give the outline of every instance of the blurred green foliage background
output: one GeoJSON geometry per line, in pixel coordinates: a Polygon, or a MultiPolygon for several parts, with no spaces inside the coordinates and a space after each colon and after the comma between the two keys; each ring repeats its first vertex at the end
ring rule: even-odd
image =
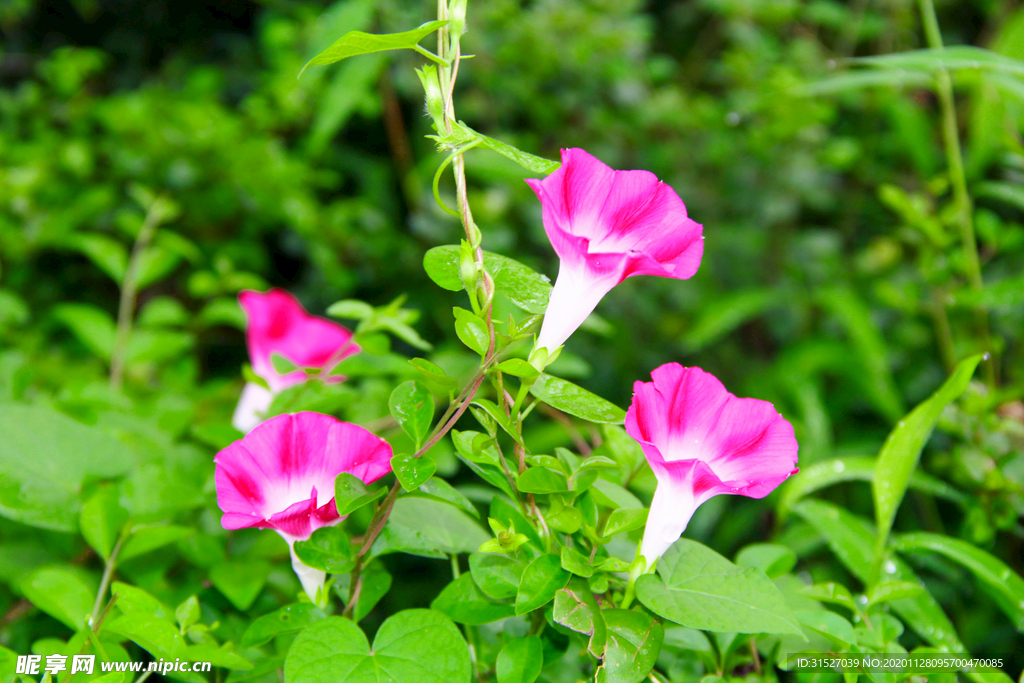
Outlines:
{"type": "MultiPolygon", "coordinates": [[[[701,271],[689,282],[634,277],[611,292],[553,370],[624,406],[635,382],[668,360],[702,366],[737,394],[771,400],[796,427],[802,468],[827,457],[874,454],[897,419],[936,388],[957,359],[987,347],[971,306],[987,306],[994,352],[987,384],[974,384],[962,409],[947,411],[923,467],[967,493],[964,509],[922,497],[901,512],[896,528],[944,531],[985,547],[1022,573],[1024,454],[1024,144],[1024,90],[965,70],[955,72],[959,126],[986,289],[970,293],[959,246],[937,100],[930,86],[910,80],[867,86],[831,78],[853,72],[849,59],[924,47],[916,4],[905,0],[650,0],[473,0],[456,98],[458,116],[480,132],[554,159],[561,147],[581,146],[616,168],[648,168],[674,187],[705,231],[706,251],[701,271]]],[[[201,496],[213,447],[222,444],[246,359],[241,311],[233,301],[240,288],[286,287],[318,315],[337,299],[356,298],[381,306],[405,292],[437,362],[458,367],[458,344],[450,335],[452,298],[432,285],[419,266],[426,248],[458,241],[461,227],[434,204],[430,184],[438,163],[413,66],[423,61],[413,52],[377,54],[297,74],[305,61],[347,30],[401,31],[433,17],[433,3],[407,0],[0,0],[0,397],[53,405],[85,422],[117,423],[118,412],[140,414],[164,431],[148,436],[127,421],[122,429],[158,444],[152,467],[181,479],[179,491],[201,496]],[[170,206],[140,272],[139,318],[126,362],[129,399],[106,385],[120,291],[130,250],[155,196],[170,206]]],[[[472,204],[488,250],[514,256],[553,278],[558,265],[541,228],[540,207],[518,167],[492,152],[474,150],[467,155],[472,204]]],[[[1024,9],[1008,0],[951,0],[937,6],[946,45],[978,45],[1024,60],[1024,9]]],[[[1020,636],[992,603],[962,590],[963,570],[933,561],[934,588],[972,651],[1020,652],[1020,636]]],[[[773,528],[770,504],[719,497],[702,508],[687,533],[728,554],[773,528]]],[[[386,416],[390,384],[370,377],[358,410],[363,422],[386,416]]],[[[430,564],[404,560],[410,581],[387,598],[420,605],[415,591],[430,591],[430,564]]],[[[870,517],[868,488],[849,486],[829,491],[835,502],[870,517]]],[[[845,578],[826,552],[811,542],[804,550],[817,579],[845,578]]],[[[570,433],[533,433],[534,443],[567,444],[570,433]]],[[[5,521],[0,531],[7,541],[37,534],[5,521]]],[[[189,507],[170,494],[153,509],[189,507]]]]}

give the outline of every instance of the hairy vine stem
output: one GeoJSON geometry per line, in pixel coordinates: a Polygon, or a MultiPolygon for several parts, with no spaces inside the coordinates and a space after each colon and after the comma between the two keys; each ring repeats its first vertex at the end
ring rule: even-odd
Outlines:
{"type": "MultiPolygon", "coordinates": [[[[483,308],[488,332],[488,347],[478,371],[449,406],[424,444],[413,456],[419,459],[452,429],[467,409],[483,382],[487,369],[494,359],[496,351],[495,331],[493,321],[493,281],[486,273],[478,229],[474,222],[468,200],[463,153],[475,145],[471,144],[456,150],[442,165],[434,179],[434,192],[437,197],[437,182],[445,167],[451,162],[455,179],[458,216],[462,222],[467,239],[473,247],[473,255],[478,267],[479,281],[483,285],[486,304],[483,308]]],[[[438,52],[436,62],[440,64],[439,74],[444,100],[443,108],[445,133],[451,135],[455,119],[453,93],[460,60],[460,51],[457,35],[453,40],[447,27],[438,30],[438,52]]],[[[342,616],[350,616],[361,590],[362,572],[364,559],[386,524],[401,488],[397,480],[377,509],[368,527],[360,548],[356,554],[356,564],[353,570],[348,602],[342,616]]],[[[449,20],[448,6],[445,0],[438,0],[438,20],[449,20]]]]}

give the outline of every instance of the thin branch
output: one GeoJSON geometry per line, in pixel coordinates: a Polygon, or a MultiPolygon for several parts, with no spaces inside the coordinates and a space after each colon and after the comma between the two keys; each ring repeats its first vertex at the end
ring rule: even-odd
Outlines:
{"type": "Polygon", "coordinates": [[[141,260],[154,236],[158,225],[163,220],[165,208],[162,198],[157,197],[151,205],[134,244],[121,288],[116,335],[111,357],[110,374],[110,386],[115,389],[120,389],[123,383],[123,376],[128,344],[130,338],[137,296],[139,271],[141,260]]]}
{"type": "MultiPolygon", "coordinates": [[[[104,571],[99,589],[96,596],[90,619],[90,626],[95,633],[102,622],[101,615],[101,608],[103,601],[111,582],[116,565],[117,557],[125,537],[121,536],[111,552],[110,558],[106,560],[104,571]]],[[[105,616],[105,610],[102,615],[105,616]]]]}

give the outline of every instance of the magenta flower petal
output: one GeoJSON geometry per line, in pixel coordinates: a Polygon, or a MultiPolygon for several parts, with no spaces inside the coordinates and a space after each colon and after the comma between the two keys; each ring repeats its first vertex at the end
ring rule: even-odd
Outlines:
{"type": "Polygon", "coordinates": [[[698,368],[685,368],[677,363],[669,363],[652,371],[652,382],[635,382],[633,400],[625,421],[626,431],[640,443],[658,481],[640,551],[650,565],[679,538],[697,507],[715,494],[733,494],[762,499],[796,471],[798,447],[791,424],[779,414],[771,403],[757,399],[739,398],[728,392],[718,379],[698,368]]]}
{"type": "MultiPolygon", "coordinates": [[[[352,342],[352,333],[343,326],[328,320],[309,315],[292,295],[280,289],[274,289],[264,293],[245,291],[239,295],[239,301],[247,316],[246,338],[251,364],[255,373],[267,381],[269,389],[254,383],[247,383],[233,415],[232,424],[238,431],[247,432],[260,423],[273,401],[275,394],[290,386],[301,383],[307,379],[306,373],[300,370],[282,375],[275,371],[270,356],[276,352],[298,366],[320,368],[324,373],[328,372],[343,359],[359,351],[359,346],[352,342]]],[[[335,375],[324,378],[329,382],[342,382],[344,377],[335,375]]]]}
{"type": "MultiPolygon", "coordinates": [[[[338,474],[348,471],[368,485],[391,471],[392,450],[387,442],[359,426],[316,413],[303,412],[277,416],[260,424],[243,438],[219,452],[215,458],[215,478],[219,507],[223,511],[222,524],[227,530],[254,527],[275,529],[292,547],[296,540],[305,540],[318,528],[341,521],[334,499],[334,481],[338,474]]],[[[324,573],[301,565],[293,553],[293,565],[310,597],[316,602],[318,590],[323,587],[324,573]]]]}
{"type": "MultiPolygon", "coordinates": [[[[272,391],[276,393],[289,386],[305,381],[307,375],[300,371],[279,375],[271,364],[270,355],[277,352],[299,367],[315,367],[328,371],[344,358],[358,352],[360,347],[351,342],[352,333],[344,327],[331,321],[308,314],[297,300],[289,293],[279,289],[273,289],[265,293],[244,290],[239,296],[239,301],[246,313],[248,321],[246,335],[251,364],[256,374],[266,379],[272,391]]],[[[338,382],[342,378],[331,378],[338,382]]]]}
{"type": "Polygon", "coordinates": [[[559,271],[537,344],[552,351],[563,343],[593,310],[603,296],[626,277],[642,274],[687,279],[697,271],[703,252],[702,226],[688,217],[685,206],[674,190],[648,171],[615,171],[580,148],[562,150],[562,166],[543,180],[527,180],[542,203],[544,228],[560,260],[559,271]]]}

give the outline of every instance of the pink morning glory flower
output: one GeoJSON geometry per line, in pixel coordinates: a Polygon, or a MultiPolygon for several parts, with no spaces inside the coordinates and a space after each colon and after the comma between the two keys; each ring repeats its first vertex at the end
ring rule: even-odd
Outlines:
{"type": "MultiPolygon", "coordinates": [[[[267,382],[269,389],[252,382],[246,384],[233,416],[232,423],[238,431],[247,432],[261,422],[263,414],[269,409],[275,395],[287,387],[307,381],[307,374],[301,370],[285,374],[276,373],[271,361],[271,355],[276,352],[297,366],[320,368],[323,373],[327,373],[344,358],[358,352],[360,348],[351,341],[352,333],[343,326],[325,319],[309,315],[295,297],[282,289],[273,289],[265,293],[244,290],[238,297],[247,317],[246,339],[253,372],[267,382]]],[[[343,376],[324,377],[329,382],[343,382],[343,376]]]]}
{"type": "Polygon", "coordinates": [[[749,398],[739,398],[728,392],[717,378],[699,368],[686,368],[677,363],[670,363],[653,370],[651,382],[635,382],[633,402],[625,419],[626,431],[640,443],[658,481],[641,545],[641,552],[649,567],[681,536],[694,512],[704,502],[717,494],[733,494],[762,499],[796,471],[798,447],[791,424],[781,416],[770,402],[749,398]]]}
{"type": "Polygon", "coordinates": [[[542,203],[544,229],[561,262],[536,346],[552,352],[564,343],[592,312],[604,295],[626,278],[636,275],[652,275],[681,279],[691,278],[698,269],[703,252],[702,226],[689,218],[684,204],[676,192],[650,172],[639,170],[615,171],[582,149],[564,149],[560,168],[542,180],[527,180],[542,203]]]}
{"type": "Polygon", "coordinates": [[[341,522],[334,500],[335,478],[342,472],[350,473],[368,484],[391,472],[392,448],[387,442],[363,428],[319,413],[302,412],[277,416],[259,424],[243,438],[220,451],[215,458],[215,477],[218,505],[223,512],[222,525],[226,530],[253,527],[275,529],[291,547],[292,565],[309,597],[316,603],[325,579],[325,572],[303,565],[294,552],[294,542],[307,539],[316,529],[341,522]]]}

